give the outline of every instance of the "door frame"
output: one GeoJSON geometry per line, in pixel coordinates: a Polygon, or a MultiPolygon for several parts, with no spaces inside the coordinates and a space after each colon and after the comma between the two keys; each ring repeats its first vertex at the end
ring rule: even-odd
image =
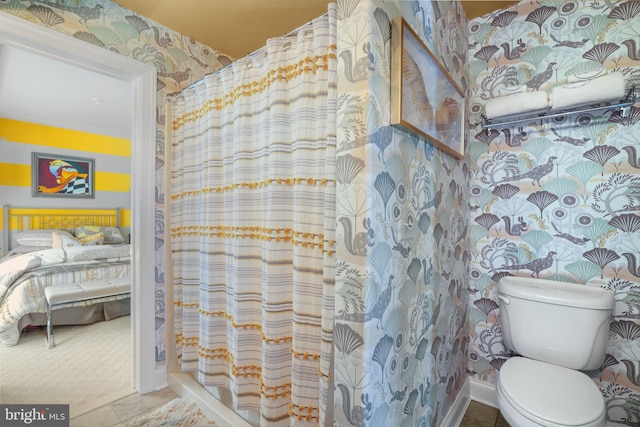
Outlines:
{"type": "Polygon", "coordinates": [[[156,94],[156,67],[90,44],[49,28],[0,11],[0,43],[5,44],[126,82],[131,83],[133,108],[132,127],[131,179],[132,285],[131,312],[133,357],[133,385],[136,391],[142,394],[167,387],[167,370],[165,365],[156,366],[155,355],[155,219],[155,204],[156,94]]]}

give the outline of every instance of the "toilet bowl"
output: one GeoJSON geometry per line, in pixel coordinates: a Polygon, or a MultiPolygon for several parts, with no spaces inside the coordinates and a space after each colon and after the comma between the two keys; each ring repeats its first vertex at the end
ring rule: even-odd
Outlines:
{"type": "Polygon", "coordinates": [[[605,358],[609,328],[614,301],[612,293],[604,289],[571,283],[540,279],[505,276],[498,283],[499,316],[504,345],[518,355],[507,360],[500,368],[496,390],[498,407],[506,421],[513,427],[606,427],[606,407],[603,395],[591,378],[579,371],[599,369],[605,358]]]}
{"type": "Polygon", "coordinates": [[[497,402],[503,417],[513,427],[606,427],[606,410],[603,397],[595,383],[586,375],[578,371],[522,357],[512,357],[501,367],[497,387],[497,402]]]}

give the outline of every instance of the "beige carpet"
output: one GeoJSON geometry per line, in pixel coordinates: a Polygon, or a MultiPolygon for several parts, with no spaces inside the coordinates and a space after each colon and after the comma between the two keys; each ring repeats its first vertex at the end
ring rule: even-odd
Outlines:
{"type": "Polygon", "coordinates": [[[202,413],[195,403],[185,399],[177,398],[159,408],[153,411],[118,425],[122,427],[157,427],[164,426],[197,427],[203,426],[217,427],[216,423],[206,418],[202,413]]]}
{"type": "Polygon", "coordinates": [[[52,349],[47,348],[45,327],[22,334],[18,345],[11,347],[0,346],[0,403],[7,404],[17,403],[26,404],[69,404],[73,407],[82,405],[121,390],[132,387],[132,352],[130,316],[125,316],[116,319],[79,326],[54,326],[54,332],[56,347],[52,349]]]}

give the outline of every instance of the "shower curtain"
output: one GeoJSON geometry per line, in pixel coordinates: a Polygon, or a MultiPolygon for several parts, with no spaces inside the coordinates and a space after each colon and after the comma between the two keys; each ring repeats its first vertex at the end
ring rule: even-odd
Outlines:
{"type": "Polygon", "coordinates": [[[335,215],[336,43],[335,5],[330,4],[328,14],[310,22],[289,36],[268,40],[266,47],[220,70],[170,98],[172,120],[171,151],[171,238],[173,271],[175,340],[182,370],[197,371],[198,381],[207,386],[224,386],[232,392],[235,408],[261,411],[261,425],[333,425],[333,356],[335,215]]]}

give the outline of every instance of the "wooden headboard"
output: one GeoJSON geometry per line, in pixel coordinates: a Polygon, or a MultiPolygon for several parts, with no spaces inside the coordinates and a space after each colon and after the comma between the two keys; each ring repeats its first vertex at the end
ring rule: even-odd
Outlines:
{"type": "Polygon", "coordinates": [[[3,224],[3,250],[7,252],[10,248],[10,238],[11,232],[16,232],[28,230],[39,230],[58,229],[71,230],[83,225],[109,226],[116,227],[120,227],[120,208],[106,209],[76,209],[54,208],[21,208],[5,205],[3,208],[4,219],[3,224]]]}

